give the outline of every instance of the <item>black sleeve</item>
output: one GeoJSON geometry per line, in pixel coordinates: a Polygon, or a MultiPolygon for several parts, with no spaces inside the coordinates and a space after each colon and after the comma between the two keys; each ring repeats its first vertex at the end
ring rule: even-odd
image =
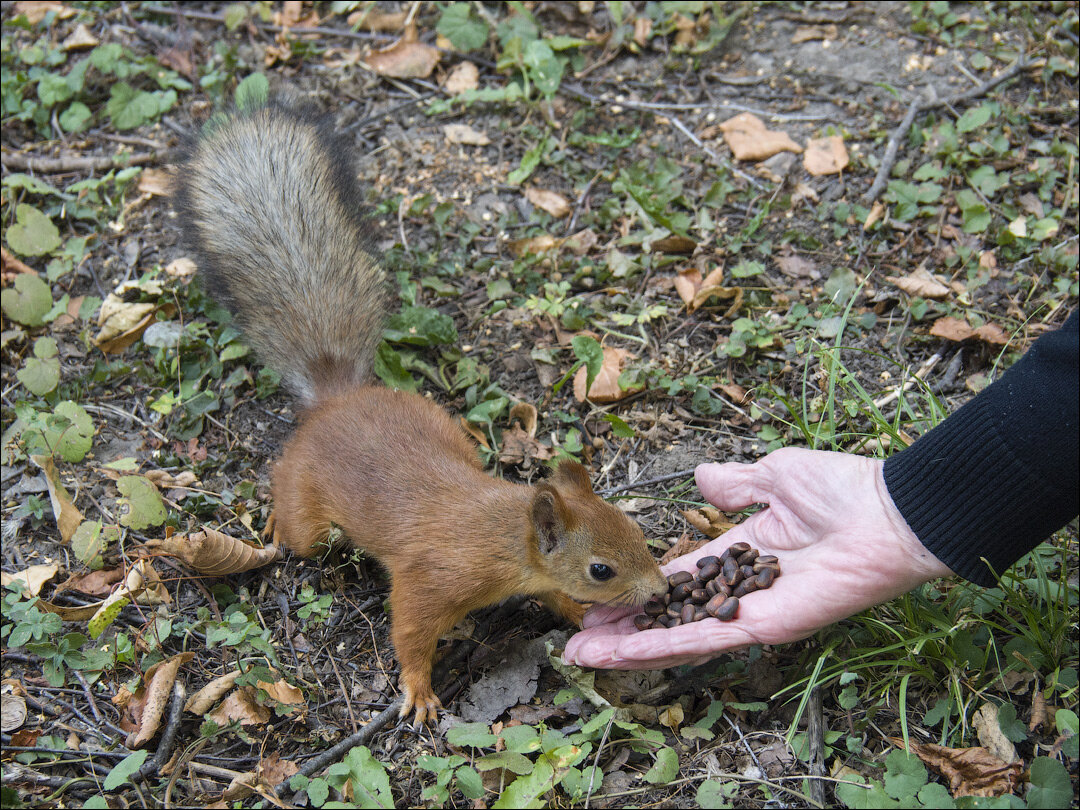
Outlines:
{"type": "Polygon", "coordinates": [[[994,585],[991,567],[998,575],[1078,513],[1080,381],[1078,313],[1074,312],[1061,329],[1043,336],[1002,377],[906,449],[885,461],[884,476],[890,495],[915,534],[931,553],[958,575],[980,585],[994,585]]]}

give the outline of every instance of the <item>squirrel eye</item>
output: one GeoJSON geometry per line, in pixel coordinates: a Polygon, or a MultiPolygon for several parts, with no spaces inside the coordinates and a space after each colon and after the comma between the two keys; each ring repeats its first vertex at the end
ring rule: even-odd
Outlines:
{"type": "Polygon", "coordinates": [[[606,581],[615,576],[615,571],[608,565],[600,563],[595,563],[590,565],[589,572],[592,577],[598,581],[606,581]]]}

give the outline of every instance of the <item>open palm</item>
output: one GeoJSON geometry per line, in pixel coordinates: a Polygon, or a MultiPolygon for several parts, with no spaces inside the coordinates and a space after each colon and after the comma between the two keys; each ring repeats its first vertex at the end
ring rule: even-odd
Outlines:
{"type": "Polygon", "coordinates": [[[775,644],[799,640],[832,623],[901,594],[926,581],[952,573],[921,545],[891,500],[882,477],[882,461],[838,453],[784,448],[753,464],[708,464],[697,467],[697,483],[704,497],[719,508],[733,512],[760,502],[768,506],[701,549],[672,561],[664,571],[696,570],[695,561],[702,556],[719,553],[738,540],[779,558],[782,574],[768,590],[754,592],[741,599],[737,619],[725,623],[712,618],[668,629],[636,630],[632,611],[595,607],[585,616],[585,629],[570,639],[563,656],[570,663],[601,668],[646,669],[703,663],[721,652],[751,644],[775,644]]]}

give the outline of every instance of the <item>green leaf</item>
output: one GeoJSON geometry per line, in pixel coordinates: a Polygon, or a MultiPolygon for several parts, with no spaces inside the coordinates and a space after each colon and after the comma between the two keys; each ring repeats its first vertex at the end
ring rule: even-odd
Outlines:
{"type": "Polygon", "coordinates": [[[534,763],[522,754],[514,751],[503,751],[478,758],[474,764],[478,771],[486,771],[498,768],[504,768],[518,775],[530,773],[533,769],[534,763]]]}
{"type": "Polygon", "coordinates": [[[141,750],[130,754],[115,765],[106,776],[103,783],[103,788],[107,791],[115,790],[129,781],[131,776],[137,772],[149,755],[149,750],[141,750]]]}
{"type": "Polygon", "coordinates": [[[119,519],[120,524],[137,530],[141,530],[162,524],[167,516],[164,504],[158,491],[152,482],[143,476],[121,476],[116,483],[121,495],[120,504],[129,508],[119,519]]]}
{"type": "Polygon", "coordinates": [[[848,268],[835,268],[824,284],[824,290],[829,299],[835,303],[842,303],[848,301],[853,296],[858,284],[858,279],[854,271],[848,268]]]}
{"type": "Polygon", "coordinates": [[[557,92],[563,73],[563,62],[557,57],[549,44],[541,39],[529,43],[524,52],[523,63],[529,71],[529,75],[536,86],[546,97],[551,98],[557,92]]]}
{"type": "Polygon", "coordinates": [[[553,787],[554,768],[546,760],[540,759],[531,773],[519,777],[506,788],[495,803],[491,805],[492,810],[501,810],[505,808],[527,808],[543,806],[536,800],[553,787]]]}
{"type": "Polygon", "coordinates": [[[611,413],[604,415],[603,419],[612,425],[612,433],[619,438],[633,438],[636,434],[633,428],[629,426],[626,422],[617,415],[611,413]]]}
{"type": "Polygon", "coordinates": [[[27,359],[23,366],[16,375],[20,383],[36,396],[43,396],[53,390],[59,382],[60,366],[57,356],[58,352],[56,340],[50,337],[40,337],[35,342],[33,350],[34,356],[27,359]]]}
{"type": "Polygon", "coordinates": [[[993,112],[993,107],[989,104],[981,104],[980,106],[969,109],[957,120],[956,128],[958,133],[966,133],[984,125],[989,121],[993,112]]]}
{"type": "Polygon", "coordinates": [[[1014,705],[1010,703],[1006,703],[998,707],[997,718],[998,724],[1003,734],[1012,742],[1017,743],[1026,740],[1028,735],[1026,725],[1017,719],[1016,710],[1014,705]]]}
{"type": "Polygon", "coordinates": [[[110,98],[106,105],[107,112],[114,127],[122,131],[142,126],[168,110],[175,104],[177,97],[176,90],[152,92],[137,90],[125,82],[118,82],[113,85],[110,98]]]}
{"type": "Polygon", "coordinates": [[[455,776],[458,788],[466,798],[473,799],[479,799],[483,797],[485,792],[482,780],[478,772],[473,768],[467,765],[458,768],[455,772],[455,776]]]}
{"type": "Polygon", "coordinates": [[[572,339],[571,346],[576,356],[586,365],[586,392],[588,392],[600,371],[603,363],[603,349],[600,343],[593,338],[583,335],[578,335],[572,339]]]}
{"type": "Polygon", "coordinates": [[[384,333],[385,340],[422,346],[431,346],[441,344],[451,344],[457,341],[458,335],[453,319],[432,309],[406,305],[400,313],[390,318],[384,333]]]}
{"type": "Polygon", "coordinates": [[[744,260],[732,268],[731,273],[734,278],[746,278],[758,275],[764,272],[764,267],[760,262],[744,260]]]}
{"type": "Polygon", "coordinates": [[[886,771],[884,782],[885,791],[889,796],[902,801],[910,801],[919,789],[927,783],[927,770],[919,758],[909,752],[897,749],[890,752],[885,761],[886,771]]]}
{"type": "Polygon", "coordinates": [[[82,132],[87,127],[93,116],[92,111],[83,102],[75,101],[67,107],[63,113],[61,113],[58,120],[65,132],[74,133],[82,132]]]}
{"type": "Polygon", "coordinates": [[[52,73],[46,73],[38,80],[37,91],[38,97],[45,107],[50,108],[71,98],[74,92],[63,75],[52,73]]]}
{"type": "Polygon", "coordinates": [[[918,790],[917,798],[924,808],[942,808],[949,810],[956,807],[956,803],[945,786],[936,782],[930,782],[918,790]]]}
{"type": "Polygon", "coordinates": [[[678,753],[672,748],[664,747],[657,752],[654,764],[643,778],[651,784],[668,784],[678,776],[678,753]]]}
{"type": "Polygon", "coordinates": [[[409,372],[406,368],[401,354],[383,341],[377,349],[373,367],[374,372],[389,388],[411,392],[419,390],[420,383],[409,372]]]}
{"type": "Polygon", "coordinates": [[[854,810],[889,810],[906,806],[890,798],[885,792],[881,782],[872,779],[869,784],[869,788],[850,783],[857,781],[863,777],[848,777],[847,781],[836,784],[835,793],[838,800],[848,807],[854,810]]]}
{"type": "Polygon", "coordinates": [[[233,31],[248,17],[249,11],[248,4],[244,3],[233,3],[226,7],[224,13],[224,21],[227,31],[233,31]]]}
{"type": "Polygon", "coordinates": [[[265,105],[269,97],[269,82],[264,73],[253,73],[246,77],[238,84],[235,94],[235,106],[242,111],[252,111],[265,105]]]}
{"type": "Polygon", "coordinates": [[[1075,711],[1067,709],[1059,709],[1055,714],[1055,722],[1058,733],[1066,737],[1061,750],[1065,755],[1074,759],[1080,758],[1080,722],[1075,711]]]}
{"type": "Polygon", "coordinates": [[[706,780],[699,785],[695,798],[698,805],[706,810],[711,810],[715,808],[732,808],[731,798],[738,788],[738,784],[734,782],[724,783],[712,780],[706,780]]]}
{"type": "Polygon", "coordinates": [[[1026,795],[1027,806],[1031,808],[1069,808],[1073,801],[1074,795],[1069,775],[1065,768],[1058,760],[1048,757],[1034,757],[1030,767],[1030,786],[1026,795]]]}
{"type": "Polygon", "coordinates": [[[366,746],[358,746],[350,750],[340,765],[347,766],[352,788],[354,805],[361,808],[384,808],[396,806],[390,788],[388,775],[385,765],[377,760],[366,746]]]}
{"type": "Polygon", "coordinates": [[[123,590],[118,590],[106,598],[100,609],[88,622],[88,631],[91,637],[96,639],[109,627],[119,614],[122,609],[130,603],[130,599],[123,590]]]}
{"type": "Polygon", "coordinates": [[[55,408],[52,414],[45,417],[43,425],[35,428],[27,438],[34,449],[58,455],[66,461],[74,463],[82,460],[91,448],[94,431],[93,421],[82,407],[72,401],[61,401],[55,408]]]}
{"type": "Polygon", "coordinates": [[[507,178],[507,182],[512,185],[518,185],[528,178],[537,167],[546,151],[548,143],[548,139],[546,135],[537,145],[526,151],[522,158],[520,166],[508,174],[507,178]]]}
{"type": "Polygon", "coordinates": [[[931,727],[939,725],[950,713],[951,701],[949,698],[941,698],[935,704],[926,714],[923,721],[925,725],[931,727]]]}
{"type": "Polygon", "coordinates": [[[103,527],[101,521],[83,521],[76,529],[71,538],[72,550],[78,560],[93,569],[99,569],[102,564],[102,555],[110,539],[115,539],[115,530],[103,532],[103,527]]]}
{"type": "MultiPolygon", "coordinates": [[[[61,242],[59,232],[49,217],[31,205],[20,203],[16,208],[16,223],[7,229],[5,233],[8,245],[14,252],[24,256],[37,256],[49,253],[59,247],[61,242]]],[[[17,283],[20,278],[30,277],[30,274],[21,274],[15,278],[17,283]]]]}
{"type": "Polygon", "coordinates": [[[447,743],[457,746],[468,746],[476,748],[488,747],[494,745],[496,741],[495,735],[491,733],[489,726],[483,723],[465,723],[449,729],[446,734],[447,743]]]}
{"type": "Polygon", "coordinates": [[[436,28],[437,32],[445,36],[458,51],[467,52],[483,47],[487,40],[489,32],[489,28],[486,22],[474,14],[470,3],[451,3],[443,11],[436,28]]]}

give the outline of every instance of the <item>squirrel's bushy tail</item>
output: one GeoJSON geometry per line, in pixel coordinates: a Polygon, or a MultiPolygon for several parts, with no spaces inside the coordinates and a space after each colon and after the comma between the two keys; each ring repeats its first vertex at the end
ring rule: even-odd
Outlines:
{"type": "Polygon", "coordinates": [[[386,277],[372,249],[362,219],[363,203],[348,147],[317,115],[272,102],[249,111],[237,112],[208,127],[191,149],[179,172],[176,207],[181,219],[185,241],[212,293],[230,308],[261,361],[279,372],[286,386],[307,405],[369,380],[385,317],[386,277]]]}

